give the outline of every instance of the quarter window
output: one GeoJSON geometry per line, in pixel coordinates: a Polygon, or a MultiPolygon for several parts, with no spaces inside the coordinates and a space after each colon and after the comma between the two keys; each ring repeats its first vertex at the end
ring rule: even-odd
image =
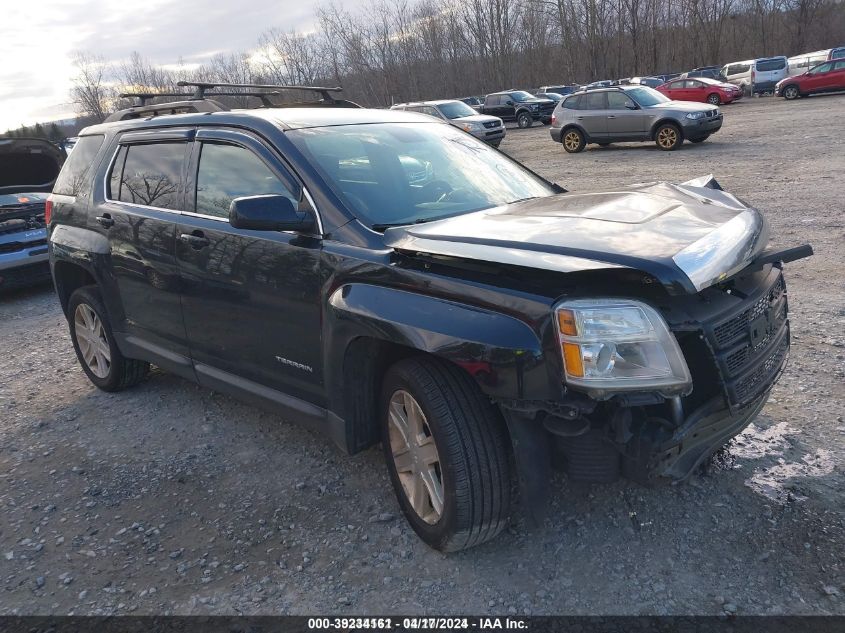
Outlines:
{"type": "Polygon", "coordinates": [[[845,61],[836,61],[834,65],[834,70],[845,70],[845,61]]]}
{"type": "Polygon", "coordinates": [[[572,96],[567,98],[563,101],[562,108],[577,110],[579,107],[580,96],[572,96]]]}
{"type": "Polygon", "coordinates": [[[233,145],[207,142],[202,144],[197,177],[196,212],[201,214],[218,217],[228,217],[230,204],[234,198],[261,195],[282,195],[289,198],[296,208],[299,197],[286,186],[281,181],[257,155],[245,148],[233,145]]]}
{"type": "Polygon", "coordinates": [[[55,182],[53,191],[58,194],[76,196],[84,189],[87,173],[96,155],[104,140],[104,135],[83,136],[79,139],[55,182]]]}
{"type": "Polygon", "coordinates": [[[187,144],[183,142],[176,143],[170,142],[122,146],[113,165],[109,180],[110,186],[109,194],[111,198],[128,203],[179,211],[182,186],[182,172],[187,144]]]}

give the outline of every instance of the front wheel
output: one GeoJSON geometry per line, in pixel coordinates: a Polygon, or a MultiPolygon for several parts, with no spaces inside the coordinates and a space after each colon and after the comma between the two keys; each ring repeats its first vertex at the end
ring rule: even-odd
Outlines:
{"type": "Polygon", "coordinates": [[[571,153],[577,153],[583,151],[586,144],[586,140],[583,133],[579,130],[575,128],[571,128],[563,133],[562,141],[561,141],[566,152],[571,153]]]}
{"type": "Polygon", "coordinates": [[[526,112],[521,112],[517,117],[517,124],[519,128],[523,129],[530,128],[533,124],[533,118],[531,114],[526,112]]]}
{"type": "Polygon", "coordinates": [[[660,149],[666,151],[672,151],[678,148],[684,142],[679,128],[673,124],[662,124],[657,130],[655,136],[655,142],[660,149]]]}
{"type": "Polygon", "coordinates": [[[783,91],[783,95],[786,100],[795,100],[800,96],[800,92],[797,86],[794,85],[790,85],[785,87],[783,91]]]}
{"type": "Polygon", "coordinates": [[[142,361],[125,358],[117,347],[103,302],[96,286],[85,286],[74,291],[69,300],[67,312],[71,337],[78,359],[84,371],[92,383],[99,388],[106,391],[118,391],[140,382],[149,371],[149,364],[142,361]]]}
{"type": "Polygon", "coordinates": [[[720,105],[721,101],[720,97],[718,94],[714,93],[710,94],[707,98],[707,102],[712,105],[716,106],[720,105]]]}
{"type": "Polygon", "coordinates": [[[510,475],[507,431],[500,415],[467,374],[458,368],[431,358],[418,357],[402,360],[387,371],[382,389],[382,441],[390,477],[404,516],[421,539],[431,547],[443,551],[456,551],[478,545],[495,537],[506,526],[510,502],[510,475]]]}

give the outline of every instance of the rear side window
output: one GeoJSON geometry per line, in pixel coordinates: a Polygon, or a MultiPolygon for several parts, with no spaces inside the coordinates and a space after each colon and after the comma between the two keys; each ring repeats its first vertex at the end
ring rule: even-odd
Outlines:
{"type": "Polygon", "coordinates": [[[830,57],[832,59],[840,59],[845,58],[845,47],[841,48],[835,49],[831,52],[830,57]]]}
{"type": "Polygon", "coordinates": [[[603,92],[589,92],[581,96],[580,106],[579,110],[601,110],[605,109],[605,96],[603,92]]]}
{"type": "Polygon", "coordinates": [[[811,69],[811,72],[818,74],[819,73],[823,73],[830,72],[833,67],[833,62],[822,64],[811,69]]]}
{"type": "Polygon", "coordinates": [[[579,103],[581,96],[573,96],[565,99],[562,104],[562,107],[568,109],[572,109],[574,110],[579,108],[579,103]]]}
{"type": "Polygon", "coordinates": [[[834,63],[833,66],[833,70],[845,70],[845,60],[842,60],[844,61],[834,63]]]}
{"type": "Polygon", "coordinates": [[[675,81],[669,84],[668,89],[672,90],[683,89],[685,83],[684,79],[679,81],[675,81]]]}
{"type": "Polygon", "coordinates": [[[74,148],[64,165],[54,185],[53,192],[57,194],[75,196],[88,189],[85,181],[90,167],[104,141],[104,135],[82,136],[77,142],[74,148]]]}
{"type": "Polygon", "coordinates": [[[770,59],[766,60],[757,61],[755,65],[758,72],[767,72],[781,70],[786,67],[786,60],[782,59],[770,59]]]}
{"type": "Polygon", "coordinates": [[[132,145],[121,147],[109,176],[109,196],[113,199],[128,203],[179,211],[182,188],[182,172],[188,143],[182,142],[167,142],[132,145]]]}
{"type": "Polygon", "coordinates": [[[212,143],[203,143],[201,151],[197,176],[196,213],[218,217],[227,217],[232,200],[239,197],[276,194],[286,196],[297,208],[299,196],[286,187],[261,159],[249,150],[240,146],[212,143]]]}

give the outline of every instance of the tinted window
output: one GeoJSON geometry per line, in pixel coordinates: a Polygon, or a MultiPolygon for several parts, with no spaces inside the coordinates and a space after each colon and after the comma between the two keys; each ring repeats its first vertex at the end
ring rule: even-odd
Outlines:
{"type": "Polygon", "coordinates": [[[845,47],[841,48],[835,49],[831,52],[830,57],[832,59],[838,59],[845,58],[845,47]]]}
{"type": "Polygon", "coordinates": [[[569,109],[579,109],[579,104],[580,96],[571,96],[564,100],[562,107],[569,109]]]}
{"type": "Polygon", "coordinates": [[[617,110],[624,109],[635,106],[634,102],[622,92],[613,92],[607,94],[608,106],[609,109],[617,110]]]}
{"type": "Polygon", "coordinates": [[[588,93],[581,96],[580,107],[581,110],[598,110],[605,109],[605,96],[603,92],[591,92],[593,93],[588,93]]]}
{"type": "Polygon", "coordinates": [[[85,178],[91,164],[104,140],[104,136],[100,135],[82,136],[76,144],[73,151],[61,171],[55,183],[53,190],[56,194],[69,195],[78,195],[84,184],[85,178]]]}
{"type": "Polygon", "coordinates": [[[197,178],[196,213],[219,217],[228,217],[229,207],[233,199],[239,197],[272,194],[279,194],[289,198],[297,207],[299,196],[290,191],[266,165],[261,159],[249,150],[238,146],[212,143],[203,143],[201,151],[197,178]]]}
{"type": "Polygon", "coordinates": [[[459,101],[451,101],[439,105],[438,108],[441,114],[449,119],[454,119],[478,114],[476,111],[464,103],[459,101]]]}
{"type": "Polygon", "coordinates": [[[825,73],[831,71],[833,66],[833,62],[819,65],[811,69],[811,72],[816,73],[825,73]]]}
{"type": "Polygon", "coordinates": [[[700,81],[692,80],[688,80],[684,82],[684,87],[688,89],[694,89],[702,87],[703,85],[700,81]]]}
{"type": "Polygon", "coordinates": [[[683,81],[675,81],[670,83],[668,87],[670,90],[683,89],[684,87],[685,82],[683,81]]]}
{"type": "Polygon", "coordinates": [[[726,66],[725,73],[728,76],[743,74],[749,72],[751,67],[750,64],[734,64],[726,66]]]}
{"type": "Polygon", "coordinates": [[[836,61],[834,65],[834,70],[845,70],[845,61],[836,61]]]}
{"type": "Polygon", "coordinates": [[[763,60],[756,62],[755,66],[757,71],[762,72],[766,72],[780,70],[784,69],[786,66],[786,60],[782,59],[771,59],[767,60],[763,60]]]}
{"type": "Polygon", "coordinates": [[[116,161],[110,179],[112,196],[123,202],[176,210],[180,209],[181,176],[187,143],[154,143],[150,144],[131,145],[126,148],[126,156],[121,175],[116,180],[114,172],[119,166],[116,161]],[[119,182],[119,189],[115,190],[119,182]]]}

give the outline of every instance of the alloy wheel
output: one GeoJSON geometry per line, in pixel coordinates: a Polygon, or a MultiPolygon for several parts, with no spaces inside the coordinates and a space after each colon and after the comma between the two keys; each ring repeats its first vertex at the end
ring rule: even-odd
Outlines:
{"type": "Polygon", "coordinates": [[[576,132],[573,131],[566,134],[564,138],[564,144],[566,148],[571,151],[577,150],[581,142],[580,135],[576,132]]]}
{"type": "Polygon", "coordinates": [[[108,377],[111,365],[111,357],[109,344],[102,321],[91,307],[83,303],[77,306],[74,316],[74,329],[79,349],[84,361],[92,373],[99,378],[103,379],[108,377]]]}
{"type": "Polygon", "coordinates": [[[788,86],[784,91],[785,98],[790,99],[795,99],[798,95],[798,91],[797,87],[793,86],[788,86]]]}
{"type": "Polygon", "coordinates": [[[396,470],[404,492],[415,513],[426,523],[435,524],[443,514],[444,502],[443,482],[439,454],[425,416],[420,406],[409,392],[402,390],[398,390],[391,396],[388,413],[389,417],[388,429],[391,453],[396,470]]]}
{"type": "Polygon", "coordinates": [[[658,134],[658,142],[661,147],[667,149],[673,147],[677,143],[678,135],[676,129],[669,127],[663,127],[658,134]]]}
{"type": "Polygon", "coordinates": [[[718,95],[713,94],[708,97],[708,102],[712,105],[719,105],[720,103],[720,99],[718,95]]]}

